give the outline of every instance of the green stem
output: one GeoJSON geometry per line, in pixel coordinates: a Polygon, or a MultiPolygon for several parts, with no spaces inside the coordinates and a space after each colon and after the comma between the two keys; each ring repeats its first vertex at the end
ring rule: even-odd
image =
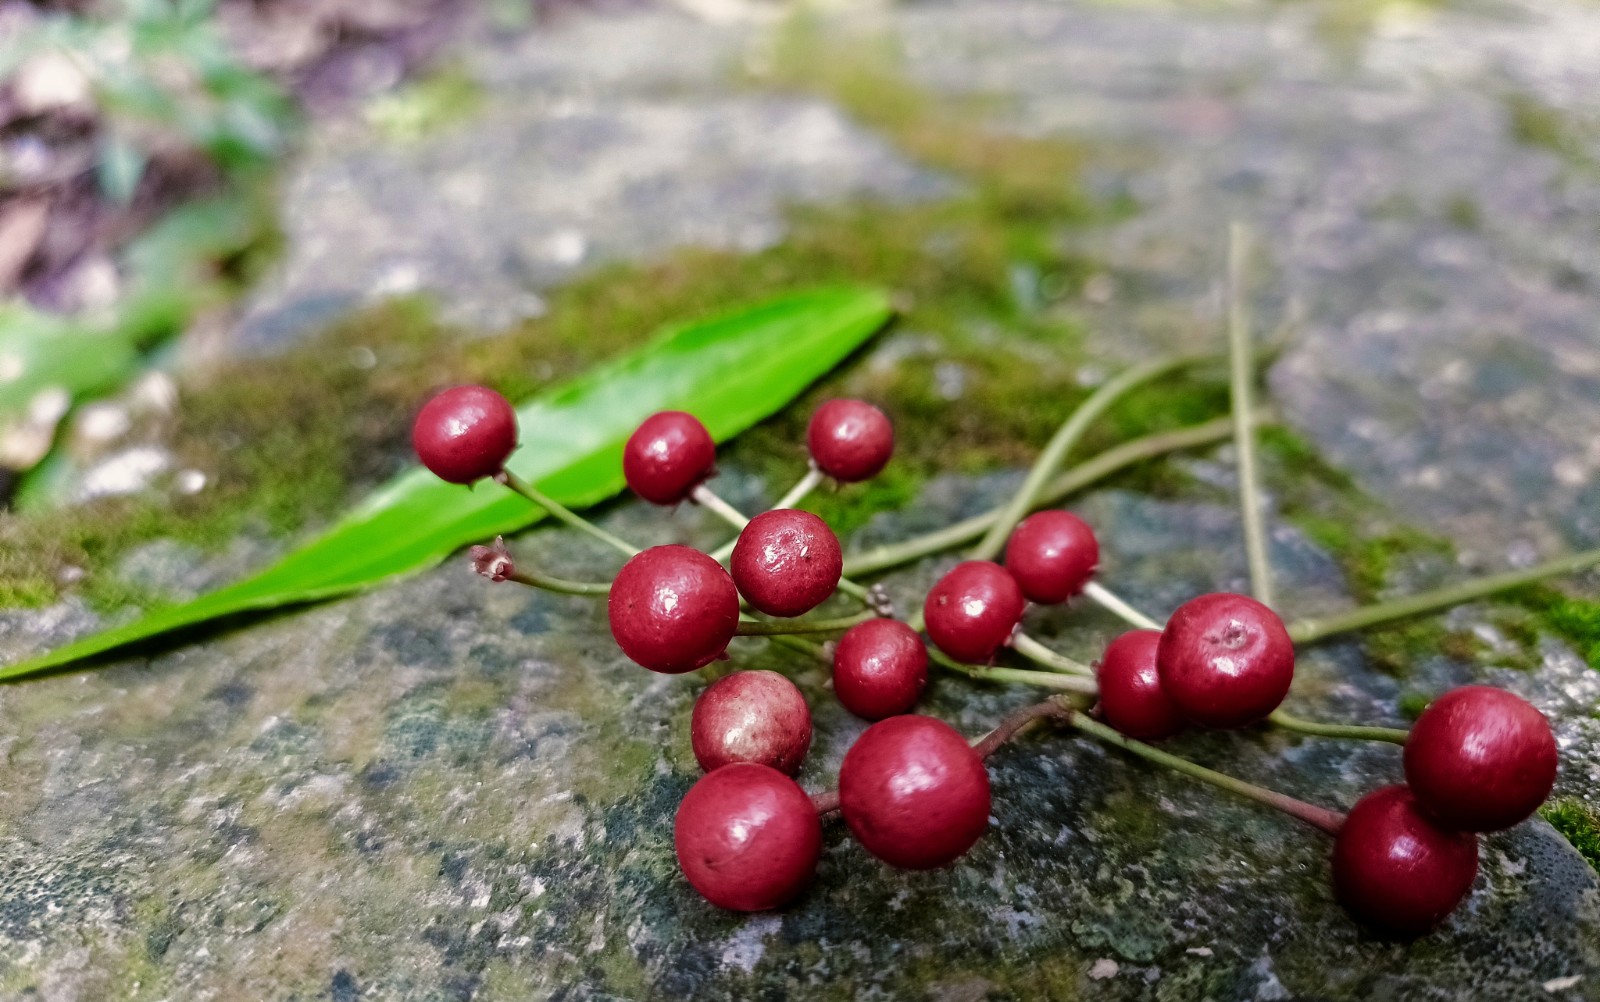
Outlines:
{"type": "Polygon", "coordinates": [[[742,636],[772,636],[824,633],[842,631],[871,619],[878,618],[876,614],[869,611],[846,617],[832,619],[767,621],[761,620],[741,620],[735,635],[742,636]]]}
{"type": "Polygon", "coordinates": [[[1019,654],[1055,672],[1084,676],[1092,678],[1095,671],[1088,666],[1052,650],[1030,636],[1019,630],[1011,636],[1010,644],[1019,654]]]}
{"type": "Polygon", "coordinates": [[[610,583],[599,583],[579,582],[519,570],[509,575],[506,579],[554,593],[585,596],[604,596],[610,593],[611,587],[610,583]]]}
{"type": "Polygon", "coordinates": [[[629,557],[636,555],[641,551],[637,548],[595,525],[553,499],[532,484],[517,476],[508,469],[502,471],[498,478],[511,489],[538,505],[560,521],[603,542],[629,557]]]}
{"type": "Polygon", "coordinates": [[[972,553],[972,559],[992,559],[1001,552],[1011,532],[1043,494],[1048,481],[1054,474],[1068,452],[1078,441],[1093,421],[1126,394],[1144,384],[1200,361],[1209,360],[1212,356],[1180,356],[1156,360],[1131,367],[1102,385],[1081,404],[1058,429],[1030,470],[1022,486],[993,523],[972,553]]]}
{"type": "Polygon", "coordinates": [[[1600,549],[1594,549],[1548,561],[1527,569],[1490,575],[1413,595],[1368,605],[1342,614],[1320,618],[1303,618],[1288,625],[1289,635],[1298,644],[1310,644],[1334,635],[1379,625],[1439,610],[1541,581],[1548,578],[1572,573],[1600,565],[1600,549]]]}
{"type": "Polygon", "coordinates": [[[1044,672],[1011,668],[970,665],[955,661],[935,648],[929,648],[929,659],[943,667],[978,681],[1026,684],[1049,689],[1093,696],[1098,689],[1092,679],[1058,672],[1044,672]]]}
{"type": "Polygon", "coordinates": [[[1118,596],[1096,582],[1090,581],[1084,586],[1083,595],[1137,628],[1159,630],[1163,628],[1161,624],[1132,606],[1118,596]]]}
{"type": "Polygon", "coordinates": [[[1268,719],[1272,724],[1287,730],[1311,736],[1360,740],[1382,741],[1404,745],[1409,737],[1409,732],[1403,729],[1376,726],[1329,724],[1306,720],[1290,714],[1280,709],[1272,713],[1268,719]]]}
{"type": "Polygon", "coordinates": [[[797,636],[787,635],[777,635],[766,638],[772,642],[805,655],[825,665],[831,666],[833,659],[822,646],[811,642],[797,636]]]}
{"type": "Polygon", "coordinates": [[[1344,815],[1212,770],[1130,738],[1076,710],[1070,710],[1065,719],[1074,727],[1085,733],[1154,763],[1281,811],[1331,835],[1336,835],[1344,823],[1344,815]]]}
{"type": "Polygon", "coordinates": [[[1273,606],[1273,588],[1264,518],[1260,496],[1254,428],[1247,416],[1253,411],[1254,373],[1244,286],[1248,235],[1243,225],[1235,222],[1229,228],[1228,265],[1228,330],[1230,369],[1231,412],[1238,473],[1239,495],[1252,592],[1255,598],[1266,605],[1273,606]]]}
{"type": "Polygon", "coordinates": [[[703,483],[694,488],[690,495],[691,499],[720,517],[741,532],[750,520],[703,483]]]}
{"type": "Polygon", "coordinates": [[[784,495],[771,507],[775,509],[786,509],[793,508],[823,481],[825,475],[813,464],[804,476],[784,495]]]}
{"type": "MultiPolygon", "coordinates": [[[[1230,418],[1222,417],[1189,427],[1148,435],[1111,448],[1065,472],[1050,483],[1034,507],[1052,504],[1127,468],[1172,452],[1216,443],[1227,439],[1231,430],[1230,418]]],[[[845,574],[854,577],[875,573],[905,564],[926,556],[954,548],[981,536],[1002,514],[1004,508],[996,508],[933,532],[897,543],[876,547],[848,557],[845,563],[845,574]]],[[[1253,415],[1256,423],[1267,423],[1275,418],[1270,408],[1261,408],[1253,415]]]]}

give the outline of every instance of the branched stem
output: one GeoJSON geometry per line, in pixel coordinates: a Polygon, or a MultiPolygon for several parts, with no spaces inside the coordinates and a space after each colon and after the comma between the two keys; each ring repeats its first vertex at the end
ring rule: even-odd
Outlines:
{"type": "Polygon", "coordinates": [[[1268,606],[1274,606],[1272,580],[1257,469],[1254,423],[1247,418],[1253,408],[1254,372],[1244,288],[1248,235],[1243,225],[1236,222],[1230,226],[1228,254],[1228,329],[1230,368],[1231,412],[1238,473],[1239,495],[1252,592],[1257,600],[1268,606]]]}
{"type": "Polygon", "coordinates": [[[691,499],[720,517],[741,532],[750,520],[703,483],[694,488],[690,495],[691,499]]]}
{"type": "Polygon", "coordinates": [[[1090,581],[1084,586],[1083,595],[1135,627],[1142,629],[1162,630],[1162,624],[1149,617],[1095,581],[1090,581]]]}
{"type": "Polygon", "coordinates": [[[1006,716],[995,729],[972,743],[972,747],[981,759],[986,759],[1000,747],[1036,721],[1050,719],[1066,722],[1071,719],[1071,709],[1052,699],[1020,709],[1006,716]]]}
{"type": "Polygon", "coordinates": [[[1271,714],[1268,719],[1273,724],[1286,730],[1311,736],[1360,740],[1382,741],[1404,745],[1409,737],[1409,732],[1403,729],[1376,726],[1332,724],[1312,721],[1295,716],[1280,709],[1271,714]]]}
{"type": "Polygon", "coordinates": [[[739,636],[764,636],[769,637],[836,632],[844,630],[877,617],[875,613],[868,611],[853,616],[832,619],[767,621],[763,620],[741,620],[735,633],[739,636]]]}
{"type": "Polygon", "coordinates": [[[786,509],[793,508],[819,485],[824,478],[824,474],[813,464],[809,468],[807,473],[784,495],[771,507],[774,509],[786,509]]]}
{"type": "Polygon", "coordinates": [[[1047,672],[1001,667],[970,665],[955,661],[934,648],[929,648],[929,659],[947,669],[978,681],[1024,684],[1087,696],[1094,696],[1097,692],[1097,687],[1093,679],[1079,675],[1056,672],[1047,672]]]}
{"type": "Polygon", "coordinates": [[[1090,677],[1095,676],[1092,668],[1051,649],[1022,631],[1015,631],[1010,640],[1011,647],[1025,657],[1055,672],[1090,677]]]}
{"type": "Polygon", "coordinates": [[[577,529],[605,543],[626,556],[631,557],[639,553],[640,549],[615,536],[572,511],[546,494],[531,483],[522,479],[507,469],[502,471],[496,478],[511,489],[544,509],[554,517],[573,528],[577,529]]]}

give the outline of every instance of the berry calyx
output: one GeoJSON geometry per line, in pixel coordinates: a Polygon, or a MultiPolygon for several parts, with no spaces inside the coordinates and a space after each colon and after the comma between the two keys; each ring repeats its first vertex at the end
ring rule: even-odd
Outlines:
{"type": "Polygon", "coordinates": [[[1157,664],[1157,650],[1163,633],[1153,630],[1136,630],[1122,633],[1110,643],[1095,670],[1099,693],[1098,714],[1106,723],[1127,736],[1144,740],[1158,740],[1179,733],[1187,723],[1184,716],[1162,689],[1157,664]]]}
{"type": "Polygon", "coordinates": [[[1193,599],[1178,608],[1167,623],[1158,646],[1157,665],[1163,692],[1188,720],[1207,727],[1238,728],[1263,719],[1282,703],[1293,678],[1294,658],[1293,644],[1280,618],[1270,608],[1247,596],[1229,593],[1211,593],[1193,599]]]}
{"type": "Polygon", "coordinates": [[[990,783],[983,762],[959,732],[936,718],[914,715],[893,716],[869,727],[849,750],[840,769],[839,792],[842,815],[854,835],[869,852],[893,866],[911,869],[930,869],[948,864],[969,850],[986,829],[991,805],[990,783]]]}
{"type": "Polygon", "coordinates": [[[952,658],[968,663],[988,663],[1009,639],[1024,610],[1025,599],[1015,580],[1006,569],[990,561],[967,561],[957,565],[936,583],[925,600],[924,615],[928,635],[938,647],[952,658]]]}
{"type": "Polygon", "coordinates": [[[1079,593],[1095,571],[1099,558],[1098,544],[1092,529],[1079,517],[1067,511],[1053,510],[1038,512],[1023,520],[1012,533],[1005,550],[1005,567],[1012,574],[1027,599],[1040,604],[1058,604],[1079,593]]]}
{"type": "Polygon", "coordinates": [[[691,717],[691,742],[695,758],[707,773],[734,763],[747,762],[768,766],[792,777],[797,774],[812,740],[812,724],[809,709],[799,689],[785,677],[772,671],[739,671],[713,682],[697,699],[691,717]]]}
{"type": "Polygon", "coordinates": [[[1483,686],[1464,686],[1445,693],[1426,708],[1412,728],[1403,753],[1405,776],[1419,803],[1440,823],[1458,830],[1482,832],[1506,829],[1528,818],[1549,795],[1556,778],[1558,760],[1555,739],[1545,716],[1524,700],[1504,690],[1483,686]]]}
{"type": "Polygon", "coordinates": [[[873,721],[908,712],[916,704],[928,679],[928,655],[922,638],[905,623],[890,619],[873,619],[853,627],[840,638],[835,649],[832,677],[835,694],[846,709],[857,716],[873,721]]]}
{"type": "Polygon", "coordinates": [[[771,767],[750,763],[736,763],[707,774],[692,787],[678,808],[674,829],[675,849],[680,868],[692,886],[711,903],[725,909],[750,912],[776,908],[798,897],[812,881],[822,849],[821,823],[810,797],[791,779],[771,767]]]}
{"type": "Polygon", "coordinates": [[[841,482],[850,483],[869,479],[882,470],[892,455],[894,443],[893,429],[888,417],[876,407],[864,401],[852,399],[835,399],[826,402],[814,413],[808,425],[807,440],[811,459],[822,472],[841,482]]]}
{"type": "Polygon", "coordinates": [[[809,611],[830,597],[838,586],[843,566],[842,550],[836,535],[822,519],[811,513],[794,509],[776,509],[754,516],[741,532],[730,556],[730,571],[741,595],[757,610],[772,616],[794,617],[809,611]]]}
{"type": "Polygon", "coordinates": [[[714,559],[699,551],[683,545],[663,545],[642,551],[625,564],[612,584],[608,602],[608,615],[612,635],[625,654],[637,663],[653,671],[676,675],[697,669],[721,656],[737,629],[739,613],[738,593],[730,576],[714,559]]]}
{"type": "Polygon", "coordinates": [[[1411,790],[1403,785],[1393,785],[1371,792],[1356,803],[1336,837],[1332,869],[1335,893],[1340,903],[1359,920],[1399,935],[1418,935],[1438,925],[1469,893],[1477,872],[1478,848],[1476,835],[1441,828],[1421,808],[1411,790]]]}
{"type": "Polygon", "coordinates": [[[715,463],[715,443],[705,426],[693,415],[680,411],[663,411],[650,416],[632,434],[624,447],[623,468],[626,482],[643,500],[662,505],[672,505],[684,501],[695,488],[713,474],[715,463]]]}
{"type": "Polygon", "coordinates": [[[441,479],[454,484],[467,484],[499,473],[516,446],[518,433],[516,411],[504,396],[489,388],[477,385],[466,385],[447,389],[430,399],[418,413],[412,429],[412,445],[423,465],[441,479]]]}

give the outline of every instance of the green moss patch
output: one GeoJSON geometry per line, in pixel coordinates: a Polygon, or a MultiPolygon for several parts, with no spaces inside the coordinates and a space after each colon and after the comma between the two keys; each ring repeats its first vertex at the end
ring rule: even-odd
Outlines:
{"type": "Polygon", "coordinates": [[[1600,872],[1600,811],[1580,800],[1570,798],[1550,802],[1540,809],[1540,815],[1563,835],[1596,870],[1600,872]]]}

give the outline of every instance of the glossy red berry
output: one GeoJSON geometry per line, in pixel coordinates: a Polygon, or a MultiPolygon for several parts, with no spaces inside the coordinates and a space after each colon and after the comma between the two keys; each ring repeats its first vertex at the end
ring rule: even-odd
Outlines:
{"type": "Polygon", "coordinates": [[[1405,745],[1403,758],[1406,778],[1418,801],[1431,816],[1449,828],[1476,832],[1493,831],[1513,826],[1530,816],[1546,799],[1554,785],[1557,769],[1557,746],[1546,717],[1526,701],[1504,690],[1483,686],[1466,686],[1447,692],[1427,707],[1417,720],[1405,745]]]}
{"type": "Polygon", "coordinates": [[[839,481],[849,483],[869,479],[882,470],[892,455],[894,442],[892,425],[886,415],[876,407],[863,401],[851,399],[835,399],[826,402],[815,412],[808,426],[807,439],[811,457],[821,471],[839,481]]]}
{"type": "Polygon", "coordinates": [[[1395,934],[1419,935],[1440,923],[1468,895],[1477,873],[1478,845],[1474,834],[1446,830],[1427,817],[1407,786],[1395,785],[1378,789],[1356,802],[1335,840],[1332,870],[1336,897],[1357,919],[1395,934]]]}
{"type": "Polygon", "coordinates": [[[1127,736],[1144,740],[1157,740],[1180,733],[1187,721],[1162,689],[1156,662],[1161,632],[1153,630],[1136,630],[1124,633],[1110,643],[1096,669],[1096,677],[1099,690],[1099,714],[1105,722],[1127,736]]]}
{"type": "Polygon", "coordinates": [[[793,780],[768,766],[738,762],[704,775],[683,799],[675,819],[675,845],[679,866],[692,886],[711,903],[725,909],[749,912],[778,908],[800,895],[813,879],[822,848],[821,822],[810,798],[793,780]]]}
{"type": "Polygon", "coordinates": [[[1280,618],[1270,608],[1247,596],[1227,593],[1202,594],[1179,607],[1167,624],[1157,649],[1157,664],[1163,692],[1188,720],[1207,727],[1236,728],[1261,720],[1278,707],[1289,690],[1293,675],[1294,653],[1292,642],[1280,618]]]}
{"type": "Polygon", "coordinates": [[[501,394],[484,386],[466,385],[445,390],[428,401],[418,414],[412,429],[413,447],[423,464],[438,477],[450,483],[465,484],[498,474],[517,445],[518,430],[515,410],[501,394]]]}
{"type": "Polygon", "coordinates": [[[623,452],[623,468],[626,482],[640,497],[655,504],[672,505],[685,500],[695,488],[713,474],[715,463],[715,443],[705,426],[691,414],[679,411],[663,411],[648,417],[628,439],[623,452]]]}
{"type": "Polygon", "coordinates": [[[892,716],[867,729],[846,754],[839,776],[840,809],[853,834],[869,852],[896,867],[927,870],[946,865],[965,853],[986,830],[991,804],[990,786],[984,763],[962,735],[942,721],[919,715],[892,716]]]}
{"type": "Polygon", "coordinates": [[[710,556],[684,545],[667,545],[646,549],[629,560],[614,579],[607,604],[610,626],[614,638],[628,658],[653,671],[676,674],[692,671],[721,656],[736,631],[739,614],[738,593],[729,574],[710,556]]]}
{"type": "Polygon", "coordinates": [[[1099,558],[1098,544],[1092,529],[1081,519],[1068,511],[1053,510],[1038,512],[1023,520],[1012,533],[1005,550],[1005,568],[1010,571],[1028,600],[1042,604],[1058,604],[1079,593],[1095,571],[1099,558]]]}
{"type": "Polygon", "coordinates": [[[797,774],[812,740],[812,721],[805,699],[793,682],[772,671],[738,671],[714,682],[697,698],[691,718],[691,743],[696,759],[707,773],[733,763],[746,762],[768,766],[793,777],[797,774]]]}
{"type": "Polygon", "coordinates": [[[874,721],[907,712],[915,706],[928,679],[928,655],[922,638],[905,623],[891,619],[873,619],[854,626],[841,637],[835,649],[832,678],[835,693],[843,706],[857,716],[874,721]]]}
{"type": "Polygon", "coordinates": [[[752,607],[771,616],[794,617],[809,611],[833,595],[842,574],[842,550],[836,535],[822,519],[806,511],[776,508],[753,517],[741,532],[731,553],[730,570],[739,591],[752,607]]]}
{"type": "Polygon", "coordinates": [[[988,561],[967,561],[957,565],[935,584],[925,600],[924,615],[928,635],[944,653],[957,660],[970,663],[987,663],[1009,639],[1024,610],[1025,600],[1014,578],[1001,565],[988,561]]]}

